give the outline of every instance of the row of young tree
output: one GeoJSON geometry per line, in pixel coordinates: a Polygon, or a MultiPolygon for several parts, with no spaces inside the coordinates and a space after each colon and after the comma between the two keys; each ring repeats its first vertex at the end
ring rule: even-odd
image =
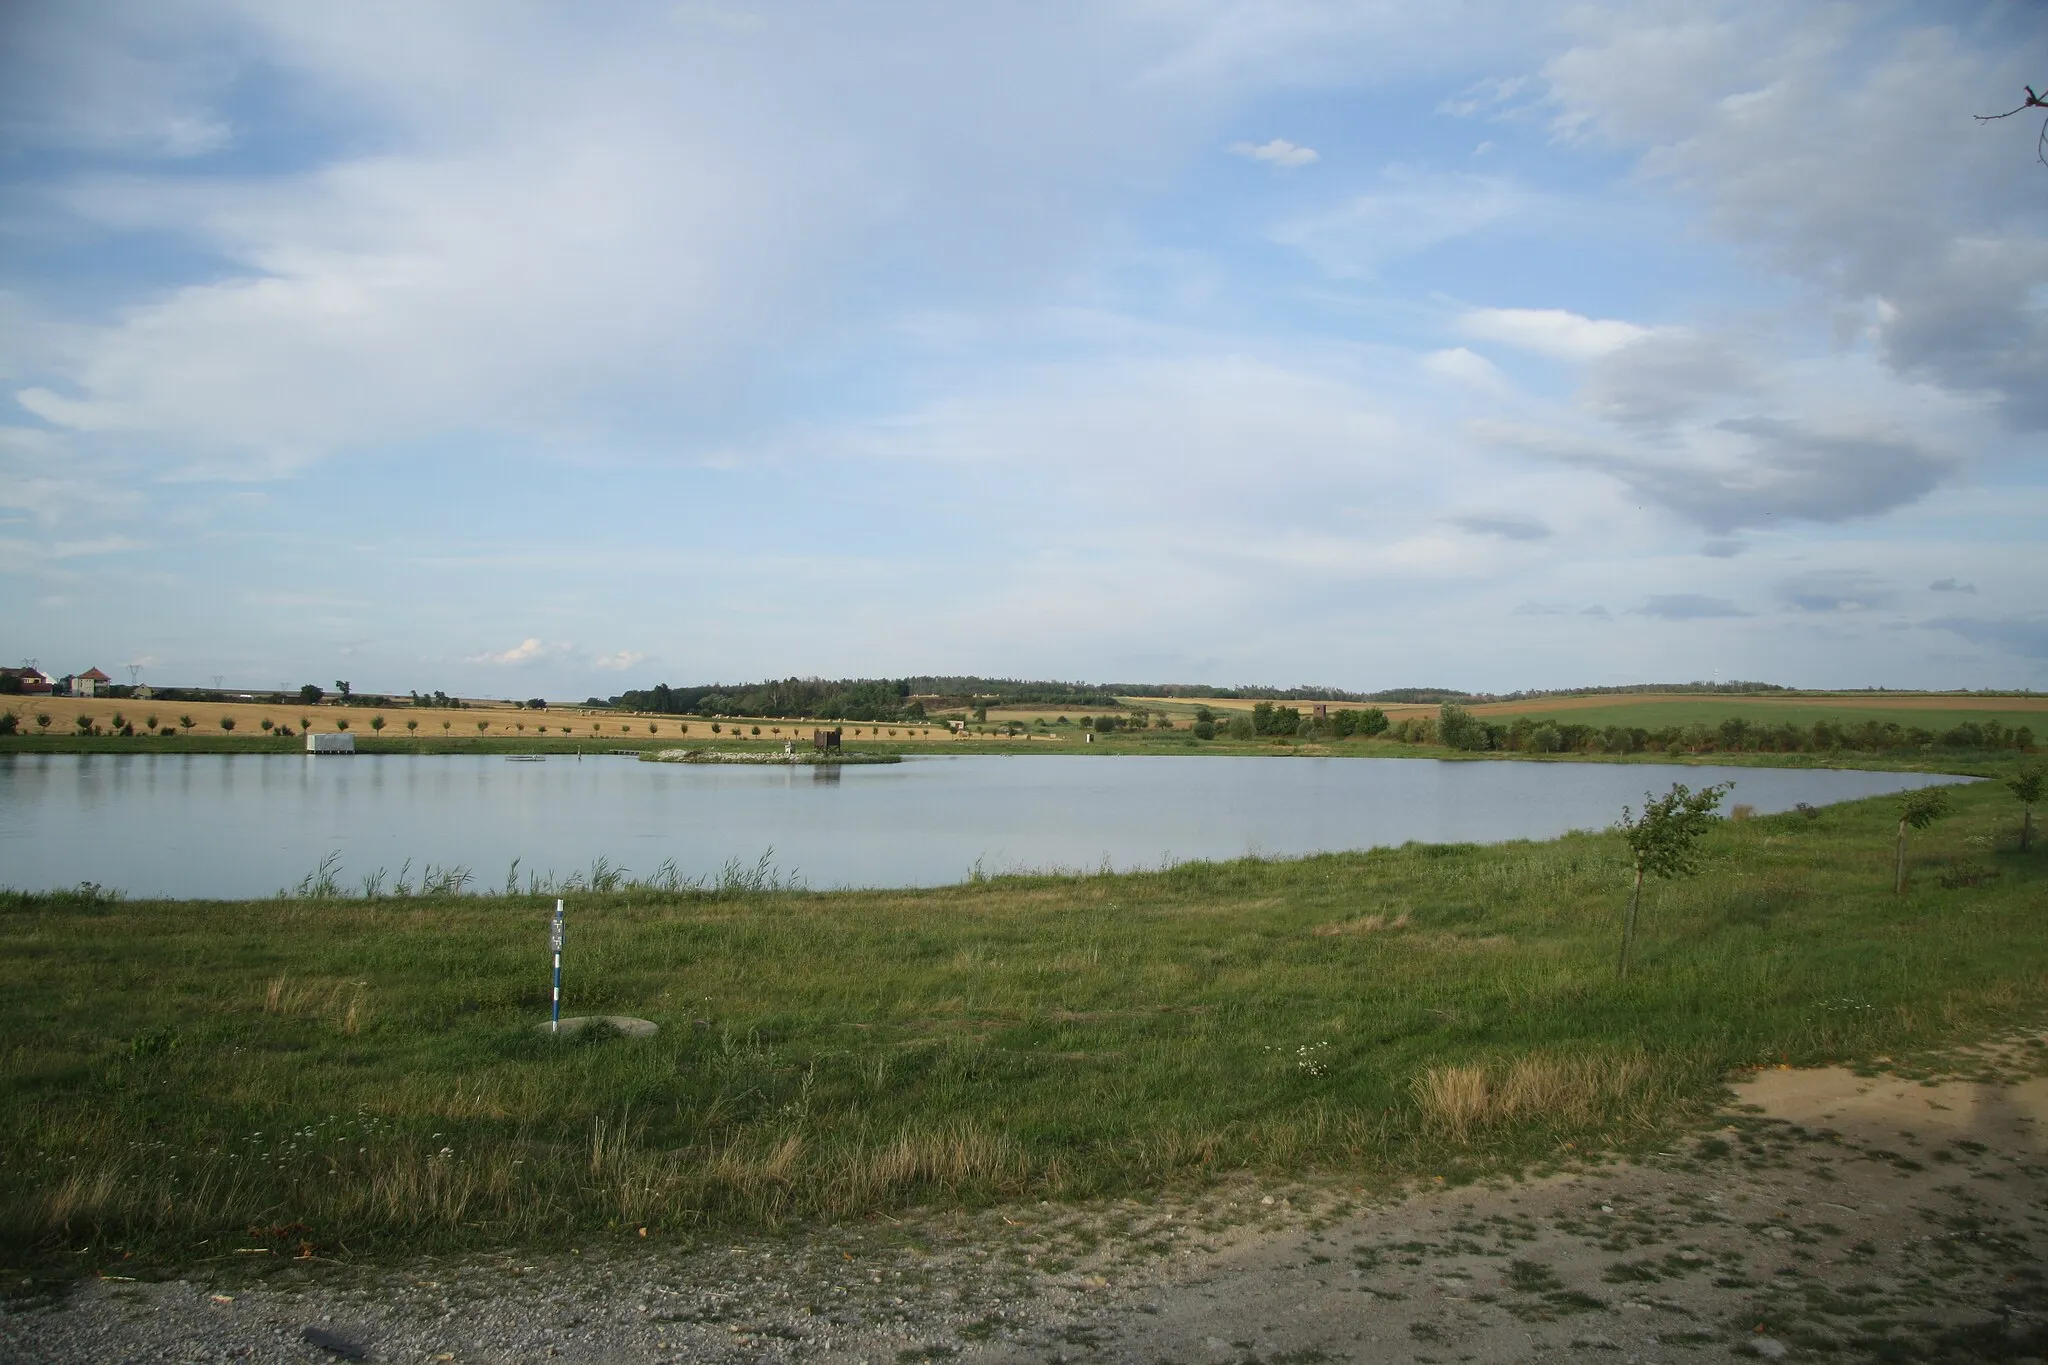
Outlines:
{"type": "Polygon", "coordinates": [[[1548,718],[1518,717],[1504,724],[1482,719],[1456,704],[1445,703],[1436,715],[1407,718],[1389,727],[1389,738],[1414,744],[1437,744],[1462,750],[1537,753],[1617,753],[1664,752],[1674,754],[1756,752],[1801,753],[1917,751],[1938,747],[1971,750],[2034,749],[2035,737],[2030,726],[2007,727],[1994,719],[1965,722],[1942,731],[1881,721],[1817,721],[1809,726],[1761,723],[1734,716],[1710,726],[1702,722],[1654,728],[1580,724],[1548,718]]]}
{"type": "MultiPolygon", "coordinates": [[[[1694,791],[1676,782],[1664,797],[1654,798],[1647,793],[1640,814],[1626,806],[1616,827],[1628,846],[1633,864],[1633,883],[1623,921],[1618,974],[1624,979],[1630,976],[1646,880],[1683,878],[1698,873],[1704,861],[1698,843],[1710,827],[1721,801],[1734,784],[1717,784],[1694,791]]],[[[1904,895],[1908,882],[1908,831],[1927,829],[1950,812],[1950,796],[1945,785],[1906,792],[1899,800],[1893,859],[1893,894],[1904,895]]],[[[2003,783],[2022,807],[2018,849],[2023,854],[2030,850],[2033,808],[2048,797],[2048,773],[2029,763],[2003,783]]],[[[1819,812],[1802,805],[1799,809],[1812,818],[1819,812]]]]}

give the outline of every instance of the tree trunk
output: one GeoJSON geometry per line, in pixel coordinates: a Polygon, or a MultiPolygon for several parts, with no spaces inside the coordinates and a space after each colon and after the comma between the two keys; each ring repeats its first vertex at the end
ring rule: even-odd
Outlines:
{"type": "Polygon", "coordinates": [[[1906,821],[1901,819],[1898,828],[1895,857],[1895,894],[1904,894],[1906,882],[1906,821]]]}
{"type": "Polygon", "coordinates": [[[2023,802],[2023,817],[2022,836],[2020,844],[2020,850],[2023,854],[2028,851],[2030,843],[2031,821],[2031,805],[2023,802]]]}
{"type": "Polygon", "coordinates": [[[1635,879],[1625,919],[1618,976],[1625,981],[1629,975],[1640,900],[1644,877],[1642,866],[1638,861],[1635,871],[1635,879]]]}

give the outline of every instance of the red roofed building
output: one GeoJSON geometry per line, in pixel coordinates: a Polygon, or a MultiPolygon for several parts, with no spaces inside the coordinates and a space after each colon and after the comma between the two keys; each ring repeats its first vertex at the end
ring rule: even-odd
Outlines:
{"type": "Polygon", "coordinates": [[[74,696],[93,696],[111,682],[111,678],[95,667],[73,676],[71,680],[71,691],[74,696]]]}

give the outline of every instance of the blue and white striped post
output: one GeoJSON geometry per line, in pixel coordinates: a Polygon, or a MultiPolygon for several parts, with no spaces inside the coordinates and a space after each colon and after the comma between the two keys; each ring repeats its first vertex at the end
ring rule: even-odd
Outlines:
{"type": "Polygon", "coordinates": [[[561,966],[564,941],[564,916],[562,900],[558,898],[551,927],[550,942],[553,958],[553,993],[551,1027],[551,1034],[559,1032],[561,996],[561,966]]]}

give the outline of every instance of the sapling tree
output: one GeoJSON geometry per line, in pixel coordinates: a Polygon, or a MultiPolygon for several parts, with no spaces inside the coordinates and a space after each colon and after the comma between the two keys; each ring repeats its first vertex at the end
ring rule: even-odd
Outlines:
{"type": "Polygon", "coordinates": [[[188,731],[194,727],[196,723],[190,715],[180,715],[178,719],[178,723],[181,729],[188,731]]]}
{"type": "Polygon", "coordinates": [[[383,715],[373,715],[370,723],[373,730],[379,732],[385,727],[386,723],[383,715]]]}
{"type": "Polygon", "coordinates": [[[1908,793],[1900,805],[1895,854],[1895,894],[1903,894],[1906,888],[1907,829],[1925,829],[1947,814],[1949,797],[1946,788],[1934,787],[1908,793]]]}
{"type": "Polygon", "coordinates": [[[406,722],[406,728],[410,731],[417,731],[418,723],[418,719],[408,719],[406,722]]]}
{"type": "Polygon", "coordinates": [[[1676,782],[1663,798],[1651,798],[1646,791],[1644,808],[1638,817],[1626,806],[1619,824],[1634,860],[1634,880],[1623,929],[1618,975],[1625,980],[1630,971],[1645,877],[1672,879],[1695,874],[1702,863],[1697,843],[1710,825],[1714,813],[1733,783],[1714,784],[1695,792],[1676,782]]]}
{"type": "Polygon", "coordinates": [[[2026,765],[2021,768],[2016,776],[2007,780],[2007,787],[2023,805],[2023,817],[2019,850],[2024,853],[2030,848],[2032,806],[2048,795],[2048,775],[2039,765],[2026,765]]]}
{"type": "Polygon", "coordinates": [[[51,723],[52,717],[46,713],[37,713],[34,718],[36,726],[41,730],[47,730],[51,723]]]}
{"type": "Polygon", "coordinates": [[[74,724],[81,734],[88,732],[92,728],[93,720],[89,715],[81,714],[75,717],[74,724]]]}
{"type": "Polygon", "coordinates": [[[236,723],[235,718],[231,716],[222,716],[219,720],[219,727],[225,732],[231,732],[235,729],[236,723]]]}

